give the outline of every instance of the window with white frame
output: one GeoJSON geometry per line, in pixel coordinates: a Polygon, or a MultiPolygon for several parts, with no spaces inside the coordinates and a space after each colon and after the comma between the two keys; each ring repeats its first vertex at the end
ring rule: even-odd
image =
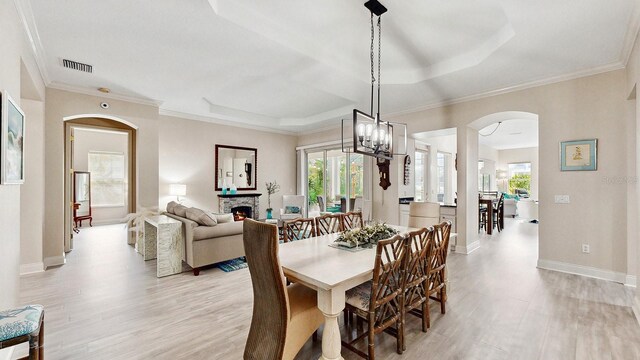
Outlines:
{"type": "Polygon", "coordinates": [[[88,154],[88,168],[91,175],[91,190],[92,206],[110,206],[114,207],[119,206],[125,206],[126,194],[125,186],[126,184],[126,168],[125,157],[123,153],[108,152],[90,151],[88,154]]]}

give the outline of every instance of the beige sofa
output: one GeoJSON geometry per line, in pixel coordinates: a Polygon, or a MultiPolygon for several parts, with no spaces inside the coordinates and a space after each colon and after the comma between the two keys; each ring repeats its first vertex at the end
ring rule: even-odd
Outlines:
{"type": "Polygon", "coordinates": [[[200,268],[211,264],[240,257],[245,255],[243,241],[243,221],[222,223],[212,226],[201,225],[194,221],[187,218],[166,211],[165,215],[177,220],[183,222],[183,233],[185,241],[185,250],[186,257],[185,261],[192,267],[195,276],[199,275],[200,268]]]}

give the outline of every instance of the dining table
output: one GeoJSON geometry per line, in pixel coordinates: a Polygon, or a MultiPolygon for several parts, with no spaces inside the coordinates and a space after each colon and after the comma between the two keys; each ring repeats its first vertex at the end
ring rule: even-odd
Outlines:
{"type": "MultiPolygon", "coordinates": [[[[345,297],[346,291],[371,279],[373,271],[376,252],[376,246],[361,246],[356,249],[336,248],[334,242],[340,233],[334,233],[286,243],[280,244],[279,249],[280,264],[287,279],[317,290],[317,306],[326,319],[322,336],[322,360],[332,360],[343,359],[341,355],[341,339],[338,318],[345,307],[345,297]]],[[[403,234],[417,229],[402,226],[391,226],[403,234]]]]}

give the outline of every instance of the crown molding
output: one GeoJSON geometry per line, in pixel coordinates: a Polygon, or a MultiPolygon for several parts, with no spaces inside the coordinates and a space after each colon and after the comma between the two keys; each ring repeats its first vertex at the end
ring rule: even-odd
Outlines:
{"type": "Polygon", "coordinates": [[[228,120],[224,120],[212,117],[193,114],[161,108],[159,110],[159,115],[168,116],[190,120],[206,122],[238,128],[243,128],[284,135],[295,136],[299,134],[295,132],[262,126],[234,121],[228,120]]]}
{"type": "Polygon", "coordinates": [[[30,3],[28,0],[14,0],[14,4],[16,8],[26,35],[29,41],[32,52],[36,63],[45,86],[49,86],[51,82],[49,76],[46,65],[46,54],[39,35],[30,3]]]}
{"type": "Polygon", "coordinates": [[[54,89],[72,92],[91,96],[122,101],[124,101],[144,105],[158,107],[162,104],[162,101],[141,98],[133,96],[124,95],[112,93],[104,93],[100,92],[96,89],[65,84],[56,82],[51,82],[47,87],[54,89]]]}
{"type": "Polygon", "coordinates": [[[586,77],[617,70],[624,69],[625,65],[619,61],[601,66],[539,80],[529,82],[476,94],[458,98],[434,103],[402,111],[389,113],[385,114],[385,117],[395,117],[433,109],[482,99],[528,89],[586,77]]]}
{"type": "Polygon", "coordinates": [[[631,18],[628,26],[620,56],[621,61],[624,65],[626,67],[630,58],[631,54],[640,30],[640,3],[636,3],[633,13],[631,14],[631,18]]]}

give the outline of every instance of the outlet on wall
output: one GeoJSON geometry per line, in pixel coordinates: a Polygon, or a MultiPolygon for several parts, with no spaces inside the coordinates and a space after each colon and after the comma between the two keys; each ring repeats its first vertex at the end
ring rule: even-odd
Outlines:
{"type": "Polygon", "coordinates": [[[569,195],[555,195],[555,203],[562,204],[568,204],[570,203],[570,199],[569,195]]]}
{"type": "Polygon", "coordinates": [[[585,253],[589,254],[590,252],[590,246],[587,244],[582,244],[582,252],[585,253]]]}

